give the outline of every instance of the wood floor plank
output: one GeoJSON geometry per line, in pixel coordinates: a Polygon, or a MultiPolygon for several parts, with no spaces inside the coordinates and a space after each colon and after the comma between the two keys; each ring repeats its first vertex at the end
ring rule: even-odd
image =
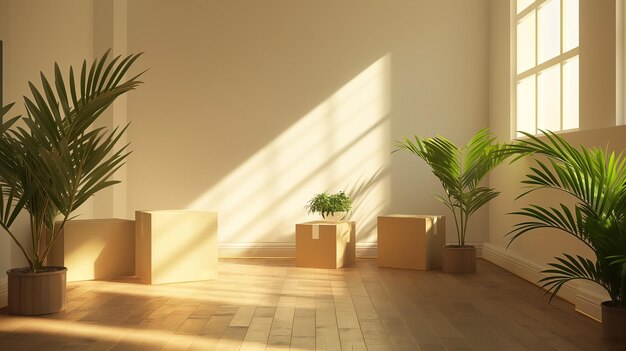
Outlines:
{"type": "Polygon", "coordinates": [[[419,350],[419,347],[417,343],[406,326],[400,318],[393,319],[387,318],[382,320],[383,325],[385,329],[393,350],[400,350],[404,351],[415,350],[419,350]]]}
{"type": "Polygon", "coordinates": [[[342,348],[347,348],[348,350],[355,349],[367,349],[364,337],[360,328],[343,328],[339,327],[339,337],[341,342],[342,348]]]}
{"type": "Polygon", "coordinates": [[[233,317],[230,324],[231,327],[248,327],[251,322],[256,310],[256,306],[241,306],[237,311],[233,317]]]}
{"type": "Polygon", "coordinates": [[[204,329],[207,324],[208,324],[209,320],[208,318],[187,318],[176,332],[176,334],[187,335],[197,335],[201,333],[204,329]]]}
{"type": "Polygon", "coordinates": [[[186,351],[190,349],[194,341],[194,338],[181,335],[175,335],[167,341],[160,349],[164,351],[186,351]]]}
{"type": "Polygon", "coordinates": [[[285,306],[278,306],[273,319],[268,340],[268,345],[289,345],[291,339],[294,315],[295,313],[295,307],[285,306]]]}
{"type": "Polygon", "coordinates": [[[404,294],[390,294],[390,301],[392,301],[394,308],[414,339],[416,340],[419,345],[432,345],[439,344],[440,341],[427,322],[421,315],[416,308],[404,294]]]}
{"type": "Polygon", "coordinates": [[[294,316],[293,323],[292,333],[292,337],[314,337],[316,333],[315,330],[316,326],[315,325],[315,317],[300,317],[294,316]]]}
{"type": "Polygon", "coordinates": [[[318,326],[316,329],[316,350],[341,351],[341,344],[339,334],[337,328],[334,326],[318,326]]]}
{"type": "Polygon", "coordinates": [[[357,260],[355,265],[341,269],[311,269],[296,267],[293,259],[221,259],[218,266],[220,279],[213,281],[160,285],[144,285],[131,278],[108,281],[92,281],[68,283],[67,308],[64,312],[38,317],[8,316],[6,308],[0,309],[0,350],[96,350],[206,350],[364,350],[373,351],[520,350],[626,350],[626,344],[609,342],[601,338],[600,324],[574,311],[572,305],[557,298],[550,303],[539,288],[487,262],[479,260],[476,274],[451,275],[436,271],[420,271],[378,268],[375,260],[357,260]]]}
{"type": "Polygon", "coordinates": [[[261,316],[255,316],[252,320],[245,336],[240,351],[249,351],[264,350],[268,342],[273,317],[261,316]]]}
{"type": "Polygon", "coordinates": [[[242,344],[246,334],[248,330],[248,327],[228,326],[224,332],[216,347],[216,350],[221,351],[226,351],[239,350],[242,344]]]}
{"type": "Polygon", "coordinates": [[[389,350],[393,348],[384,327],[381,321],[376,319],[369,320],[360,320],[361,331],[368,349],[385,349],[389,350]]]}
{"type": "Polygon", "coordinates": [[[213,303],[203,303],[199,305],[198,305],[196,309],[194,310],[190,316],[190,318],[197,318],[208,319],[220,308],[219,304],[213,303]]]}
{"type": "Polygon", "coordinates": [[[314,336],[292,336],[290,350],[299,351],[307,350],[305,351],[314,350],[315,350],[316,345],[316,341],[314,336]]]}
{"type": "Polygon", "coordinates": [[[230,323],[232,319],[233,314],[223,314],[221,315],[215,314],[209,319],[207,323],[194,340],[190,346],[190,350],[197,351],[210,351],[215,350],[222,336],[230,323]]]}

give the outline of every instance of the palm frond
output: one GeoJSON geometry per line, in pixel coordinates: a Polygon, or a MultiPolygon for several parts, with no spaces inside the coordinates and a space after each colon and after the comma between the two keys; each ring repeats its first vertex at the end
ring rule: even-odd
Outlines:
{"type": "Polygon", "coordinates": [[[499,144],[486,128],[477,132],[464,147],[460,148],[446,138],[439,136],[432,138],[420,138],[415,135],[413,140],[407,138],[396,142],[397,149],[393,152],[400,150],[406,150],[416,155],[430,166],[433,174],[439,179],[445,192],[445,196],[435,196],[452,212],[457,230],[458,242],[461,246],[465,245],[465,239],[469,217],[476,211],[498,195],[499,193],[493,189],[479,186],[489,172],[512,154],[506,144],[499,144]]]}
{"type": "Polygon", "coordinates": [[[525,221],[515,224],[512,230],[505,235],[511,236],[509,245],[520,236],[529,231],[541,228],[555,229],[560,230],[577,238],[591,248],[594,248],[588,239],[588,235],[584,227],[585,220],[582,212],[580,208],[576,208],[573,213],[567,206],[561,204],[559,209],[552,207],[547,208],[536,205],[532,205],[525,207],[518,211],[512,212],[511,214],[523,216],[532,219],[531,221],[525,221]]]}
{"type": "Polygon", "coordinates": [[[596,264],[592,261],[583,257],[579,256],[574,257],[564,253],[565,258],[555,257],[558,263],[552,263],[548,264],[553,268],[542,271],[543,274],[550,274],[539,281],[542,285],[543,288],[547,288],[548,291],[552,293],[550,301],[566,283],[573,280],[588,280],[603,285],[603,282],[600,277],[596,264]]]}
{"type": "Polygon", "coordinates": [[[519,237],[536,229],[545,228],[556,229],[571,235],[586,245],[595,253],[596,259],[595,264],[590,260],[567,255],[551,265],[552,269],[545,271],[550,275],[542,280],[547,288],[555,294],[567,282],[574,279],[586,279],[596,282],[606,289],[614,303],[621,306],[626,305],[626,267],[623,262],[609,259],[609,257],[626,256],[626,162],[622,155],[595,148],[591,149],[582,146],[575,148],[563,138],[549,131],[543,131],[545,141],[536,136],[524,133],[528,139],[520,140],[510,148],[521,156],[533,155],[542,157],[534,160],[536,165],[522,182],[528,188],[519,198],[539,189],[557,190],[566,194],[574,201],[574,211],[562,203],[558,208],[533,205],[511,213],[531,219],[517,223],[507,235],[511,236],[509,246],[519,237]]]}
{"type": "MultiPolygon", "coordinates": [[[[43,253],[36,250],[29,259],[33,270],[38,269],[44,261],[58,230],[54,225],[55,218],[61,213],[64,219],[59,228],[70,218],[73,211],[97,192],[116,183],[111,177],[124,163],[129,153],[127,144],[119,146],[127,126],[110,130],[93,127],[94,123],[118,97],[134,89],[143,82],[137,80],[141,74],[129,79],[123,78],[141,54],[130,55],[121,60],[119,56],[109,61],[109,50],[102,56],[94,60],[89,69],[84,60],[78,79],[74,76],[74,69],[70,67],[67,80],[55,62],[53,85],[44,75],[40,75],[41,87],[37,88],[34,83],[29,83],[31,97],[24,97],[26,116],[20,118],[24,125],[12,128],[17,118],[2,123],[0,143],[0,185],[2,189],[1,224],[6,230],[21,210],[26,209],[31,216],[33,248],[39,248],[44,228],[52,231],[51,239],[47,241],[43,253]]],[[[4,115],[8,109],[3,108],[0,112],[4,115]]]]}

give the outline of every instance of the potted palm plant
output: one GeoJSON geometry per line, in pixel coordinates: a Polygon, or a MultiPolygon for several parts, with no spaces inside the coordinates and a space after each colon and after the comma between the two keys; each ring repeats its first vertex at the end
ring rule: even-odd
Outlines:
{"type": "Polygon", "coordinates": [[[414,135],[414,141],[407,138],[396,142],[398,148],[394,151],[405,150],[414,154],[426,162],[431,168],[434,175],[439,179],[445,192],[444,196],[435,195],[452,213],[456,227],[457,237],[457,243],[445,246],[443,252],[443,271],[451,273],[467,273],[476,271],[476,248],[466,244],[466,235],[471,216],[480,208],[499,194],[495,189],[480,185],[491,169],[502,163],[508,157],[506,144],[499,144],[486,128],[476,133],[465,146],[459,147],[444,137],[438,136],[431,138],[420,138],[414,135]]]}
{"type": "MultiPolygon", "coordinates": [[[[98,191],[117,183],[109,178],[124,164],[129,153],[126,145],[116,147],[127,127],[110,130],[93,126],[94,122],[119,96],[139,86],[138,76],[124,81],[124,75],[141,54],[132,55],[120,60],[119,56],[108,62],[108,51],[88,68],[84,61],[79,79],[75,79],[74,70],[70,67],[68,79],[64,78],[58,65],[54,65],[54,84],[41,74],[41,90],[29,82],[32,98],[24,97],[27,116],[2,120],[0,131],[0,225],[25,256],[30,266],[8,270],[8,309],[11,314],[33,315],[51,313],[63,310],[65,306],[65,268],[44,266],[54,241],[77,208],[98,191]],[[11,226],[22,211],[28,212],[30,220],[30,236],[28,242],[21,242],[11,226]]],[[[13,104],[0,108],[0,119],[8,113],[13,104]]]]}
{"type": "Polygon", "coordinates": [[[308,213],[319,213],[326,221],[338,221],[342,220],[351,208],[352,202],[351,198],[343,191],[333,194],[329,194],[325,192],[315,195],[308,203],[305,207],[308,211],[308,213]]]}
{"type": "Polygon", "coordinates": [[[513,213],[527,218],[523,222],[516,224],[509,234],[511,237],[509,245],[519,237],[539,228],[553,228],[569,234],[591,249],[595,255],[595,261],[578,255],[565,254],[561,257],[555,257],[556,262],[549,264],[550,268],[542,272],[547,276],[541,279],[542,286],[552,292],[552,299],[565,283],[579,279],[595,282],[607,291],[611,301],[602,302],[603,336],[609,339],[626,340],[626,159],[622,156],[597,148],[589,149],[582,146],[578,149],[573,147],[563,138],[549,131],[544,131],[545,140],[527,133],[523,133],[527,138],[512,146],[511,150],[522,156],[529,155],[540,155],[542,159],[535,159],[536,167],[532,167],[522,182],[529,189],[519,197],[541,189],[553,189],[566,194],[574,201],[554,207],[531,205],[513,213]]]}

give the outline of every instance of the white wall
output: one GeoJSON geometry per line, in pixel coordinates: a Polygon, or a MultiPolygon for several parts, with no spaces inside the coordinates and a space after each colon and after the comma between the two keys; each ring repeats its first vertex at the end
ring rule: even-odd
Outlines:
{"type": "MultiPolygon", "coordinates": [[[[239,248],[274,248],[276,253],[293,251],[294,224],[308,219],[303,206],[316,192],[361,189],[355,196],[356,208],[352,218],[357,220],[359,247],[370,247],[375,241],[375,218],[380,213],[447,213],[431,196],[441,188],[426,166],[411,154],[391,154],[394,140],[409,135],[433,136],[438,133],[462,143],[487,123],[487,2],[482,0],[358,1],[326,1],[304,2],[282,1],[222,1],[129,1],[128,20],[128,51],[146,51],[141,67],[150,67],[144,78],[146,85],[129,97],[130,137],[134,151],[128,166],[128,215],[135,209],[192,208],[219,211],[220,240],[224,253],[234,253],[239,248]]],[[[478,242],[487,240],[487,210],[476,217],[468,240],[478,242]]]]}

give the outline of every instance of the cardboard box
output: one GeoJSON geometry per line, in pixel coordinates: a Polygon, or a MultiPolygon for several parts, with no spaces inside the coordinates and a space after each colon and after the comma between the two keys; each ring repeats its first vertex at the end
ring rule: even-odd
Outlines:
{"type": "Polygon", "coordinates": [[[217,279],[218,252],[217,247],[217,213],[206,211],[169,211],[136,211],[136,270],[136,275],[146,283],[151,284],[171,283],[217,279]]]}
{"type": "Polygon", "coordinates": [[[135,275],[135,224],[133,220],[113,219],[95,219],[93,220],[74,220],[68,221],[54,243],[49,254],[47,265],[67,266],[67,282],[98,279],[109,279],[135,275]]]}
{"type": "Polygon", "coordinates": [[[413,215],[396,215],[379,216],[377,221],[378,241],[377,247],[378,251],[378,265],[382,267],[403,268],[407,269],[426,270],[441,268],[443,247],[446,243],[445,238],[445,216],[413,215]]]}
{"type": "Polygon", "coordinates": [[[355,262],[355,254],[356,230],[354,221],[331,222],[319,221],[296,224],[296,267],[320,268],[337,269],[355,262]]]}

